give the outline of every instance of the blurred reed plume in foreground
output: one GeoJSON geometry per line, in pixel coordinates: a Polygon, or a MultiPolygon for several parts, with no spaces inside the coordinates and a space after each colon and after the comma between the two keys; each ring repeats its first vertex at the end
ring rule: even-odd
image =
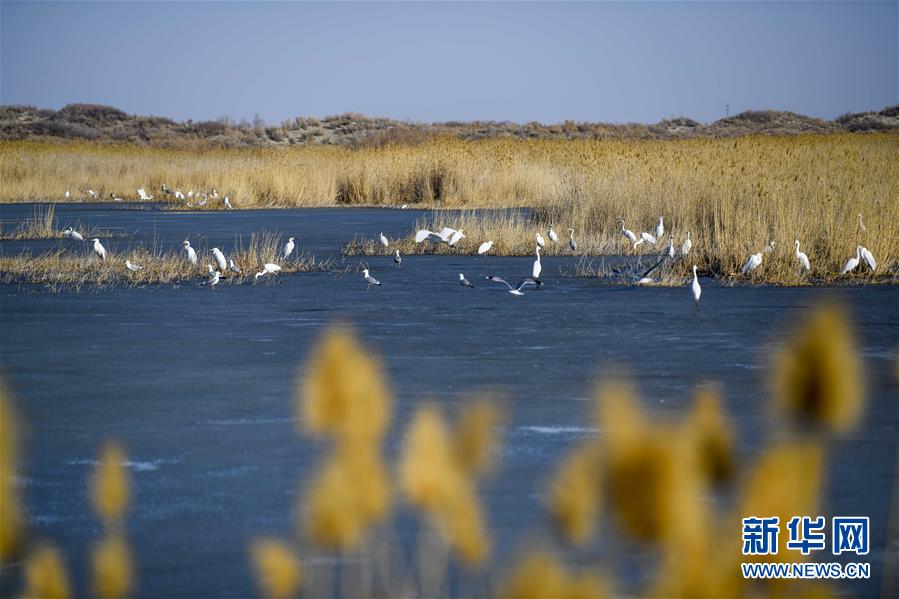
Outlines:
{"type": "MultiPolygon", "coordinates": [[[[380,359],[361,344],[352,328],[342,322],[324,331],[297,377],[295,404],[300,431],[323,442],[317,473],[297,493],[295,536],[289,538],[261,535],[250,541],[248,555],[260,596],[276,599],[304,596],[401,597],[603,598],[617,596],[676,597],[828,597],[836,591],[821,581],[744,580],[740,562],[808,560],[786,548],[787,535],[781,534],[777,554],[758,556],[741,555],[740,520],[748,515],[780,518],[823,513],[830,446],[859,421],[863,407],[862,371],[848,320],[837,306],[813,310],[778,349],[771,371],[773,426],[757,456],[738,454],[738,432],[726,413],[723,387],[707,381],[695,388],[691,407],[678,417],[656,418],[644,408],[637,389],[626,371],[605,376],[597,384],[587,418],[600,432],[570,448],[542,489],[550,535],[525,533],[538,541],[519,543],[518,555],[505,565],[494,562],[494,543],[479,495],[481,480],[495,469],[506,414],[494,395],[471,397],[451,420],[434,400],[422,402],[410,417],[394,468],[387,464],[383,448],[392,420],[392,397],[380,359]],[[393,525],[407,509],[416,514],[420,533],[413,549],[397,535],[393,525]],[[627,565],[635,550],[645,568],[636,582],[627,565]]],[[[102,448],[90,485],[91,503],[105,530],[93,553],[93,593],[103,599],[124,597],[135,592],[135,578],[124,523],[131,494],[124,446],[111,441],[102,448]]],[[[2,399],[2,545],[4,564],[21,547],[26,555],[24,597],[64,598],[72,595],[61,553],[45,543],[25,543],[21,509],[14,483],[17,429],[5,390],[2,399]]]]}

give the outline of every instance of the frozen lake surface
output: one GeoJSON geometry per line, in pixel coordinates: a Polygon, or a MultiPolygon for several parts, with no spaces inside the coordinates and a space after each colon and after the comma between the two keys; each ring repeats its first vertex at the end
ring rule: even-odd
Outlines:
{"type": "MultiPolygon", "coordinates": [[[[450,410],[469,393],[489,388],[504,391],[511,409],[500,466],[483,493],[500,563],[529,533],[546,529],[539,495],[555,462],[578,440],[598,433],[588,415],[594,376],[604,364],[626,364],[637,374],[645,405],[655,416],[682,414],[690,403],[692,386],[709,378],[723,382],[727,409],[739,429],[740,456],[755,455],[771,435],[766,373],[769,347],[821,298],[840,298],[851,310],[866,366],[868,410],[858,433],[834,446],[825,515],[870,515],[872,531],[872,580],[844,585],[855,597],[879,595],[897,447],[896,383],[891,380],[899,337],[899,289],[889,286],[842,288],[721,287],[703,280],[702,308],[696,313],[687,288],[637,288],[559,276],[574,265],[571,258],[543,258],[545,287],[517,298],[482,279],[488,273],[515,280],[529,273],[531,258],[490,258],[487,266],[475,257],[407,256],[399,269],[387,256],[345,259],[353,269],[364,260],[384,285],[367,291],[358,272],[282,276],[277,284],[221,286],[213,291],[193,285],[53,292],[34,286],[0,285],[0,360],[28,430],[25,448],[24,491],[32,529],[64,547],[73,577],[83,589],[89,548],[100,532],[86,496],[86,480],[101,442],[111,436],[124,440],[130,452],[135,492],[127,529],[135,550],[140,597],[246,597],[254,591],[247,563],[247,542],[258,533],[292,534],[295,493],[314,468],[317,444],[296,435],[292,400],[295,374],[324,326],[342,317],[355,324],[365,343],[382,354],[396,399],[387,452],[396,454],[407,419],[423,398],[435,398],[450,410]],[[477,286],[469,291],[457,285],[460,271],[477,286]]],[[[298,247],[319,257],[336,256],[353,236],[404,236],[423,213],[409,210],[331,209],[184,213],[90,205],[60,205],[56,219],[129,232],[135,238],[109,240],[109,249],[155,238],[174,249],[190,234],[193,246],[231,248],[238,236],[266,229],[297,237],[298,247]]],[[[31,215],[31,205],[3,205],[0,214],[5,226],[31,215]]],[[[53,246],[57,242],[2,242],[0,249],[6,255],[53,246]]],[[[11,591],[5,576],[0,595],[11,591]]]]}

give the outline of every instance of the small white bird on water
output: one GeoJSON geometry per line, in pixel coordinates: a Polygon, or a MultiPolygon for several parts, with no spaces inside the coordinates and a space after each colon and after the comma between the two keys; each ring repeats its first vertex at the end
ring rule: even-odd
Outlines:
{"type": "Polygon", "coordinates": [[[548,237],[552,243],[557,243],[559,239],[558,234],[554,231],[552,223],[549,227],[548,232],[548,237]]]}
{"type": "Polygon", "coordinates": [[[189,262],[193,265],[198,265],[198,260],[197,255],[194,249],[190,245],[189,240],[183,240],[183,248],[186,253],[186,257],[189,262]]]}
{"type": "Polygon", "coordinates": [[[700,300],[701,292],[701,287],[698,280],[697,273],[697,268],[695,264],[693,266],[693,279],[691,285],[691,289],[695,304],[697,308],[700,300]]]}
{"type": "Polygon", "coordinates": [[[272,275],[276,274],[281,271],[281,267],[277,264],[271,263],[265,263],[263,266],[263,270],[255,274],[254,279],[257,279],[262,276],[268,275],[272,275]]]}
{"type": "Polygon", "coordinates": [[[82,241],[84,240],[83,236],[72,227],[70,226],[63,231],[63,236],[69,237],[78,241],[82,241]]]}
{"type": "Polygon", "coordinates": [[[540,233],[536,233],[535,236],[536,243],[539,248],[543,248],[545,245],[545,241],[544,239],[540,233]]]}
{"type": "Polygon", "coordinates": [[[855,269],[858,266],[861,259],[861,247],[860,244],[857,248],[857,252],[855,256],[849,259],[845,264],[840,274],[843,275],[848,273],[855,269]]]}
{"type": "Polygon", "coordinates": [[[683,243],[681,249],[681,253],[684,257],[688,256],[692,248],[691,232],[689,230],[687,233],[687,237],[683,243]]]}
{"type": "Polygon", "coordinates": [[[90,240],[93,242],[93,249],[96,254],[103,260],[105,260],[107,256],[106,250],[98,238],[94,238],[90,240]]]}
{"type": "Polygon", "coordinates": [[[510,294],[517,296],[523,296],[524,294],[521,290],[528,285],[534,285],[538,287],[541,285],[540,281],[532,278],[525,279],[520,282],[517,287],[513,287],[508,282],[503,279],[493,275],[491,275],[486,277],[486,279],[492,282],[502,283],[507,286],[510,294]]]}
{"type": "Polygon", "coordinates": [[[810,271],[810,263],[808,257],[805,253],[800,251],[800,241],[795,239],[795,253],[796,257],[800,264],[803,269],[808,272],[810,271]]]}
{"type": "Polygon", "coordinates": [[[474,287],[465,277],[463,273],[459,273],[459,281],[461,286],[467,288],[474,288],[474,287]]]}
{"type": "Polygon", "coordinates": [[[229,259],[229,267],[231,271],[237,274],[241,274],[241,270],[235,263],[233,259],[229,259]]]}
{"type": "Polygon", "coordinates": [[[282,258],[285,259],[289,257],[293,251],[295,247],[295,237],[290,237],[285,245],[284,245],[282,253],[282,258]]]}
{"type": "Polygon", "coordinates": [[[630,230],[625,228],[625,224],[624,220],[618,220],[621,227],[621,232],[635,247],[639,243],[635,234],[630,230]]]}
{"type": "Polygon", "coordinates": [[[219,248],[215,247],[211,250],[216,263],[221,271],[225,271],[228,265],[224,255],[219,248]]]}
{"type": "Polygon", "coordinates": [[[662,216],[660,216],[659,221],[656,228],[655,235],[656,239],[662,239],[663,235],[664,235],[665,229],[662,216]]]}
{"type": "Polygon", "coordinates": [[[379,241],[382,246],[386,248],[389,246],[389,242],[385,235],[384,235],[383,232],[379,233],[379,241]]]}
{"type": "Polygon", "coordinates": [[[877,267],[877,263],[873,255],[865,246],[861,246],[861,250],[860,252],[861,258],[866,264],[872,272],[875,272],[877,267]]]}
{"type": "Polygon", "coordinates": [[[494,242],[491,240],[481,243],[477,250],[478,255],[483,255],[486,263],[486,259],[487,253],[494,247],[494,242]]]}
{"type": "Polygon", "coordinates": [[[538,245],[535,249],[536,258],[532,266],[532,278],[536,280],[540,280],[540,275],[542,271],[542,266],[540,256],[540,248],[538,245]]]}
{"type": "Polygon", "coordinates": [[[741,274],[745,275],[750,273],[761,265],[762,261],[762,253],[758,252],[750,256],[744,264],[741,269],[741,274]]]}
{"type": "Polygon", "coordinates": [[[369,288],[373,285],[377,286],[381,285],[380,281],[371,276],[368,269],[363,269],[363,277],[369,288]]]}
{"type": "Polygon", "coordinates": [[[577,243],[574,237],[574,229],[572,228],[568,228],[569,238],[569,245],[572,251],[575,252],[577,251],[577,243]]]}
{"type": "Polygon", "coordinates": [[[401,266],[402,258],[399,251],[398,248],[395,252],[393,260],[397,266],[397,267],[401,266]]]}
{"type": "Polygon", "coordinates": [[[136,272],[142,269],[143,268],[142,266],[135,263],[130,262],[130,260],[126,260],[126,264],[125,262],[126,267],[129,271],[136,272]]]}

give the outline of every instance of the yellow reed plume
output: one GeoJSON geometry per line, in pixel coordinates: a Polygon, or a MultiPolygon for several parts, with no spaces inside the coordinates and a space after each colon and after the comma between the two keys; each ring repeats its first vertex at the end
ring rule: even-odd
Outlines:
{"type": "Polygon", "coordinates": [[[457,424],[454,437],[454,446],[457,459],[463,470],[472,475],[479,475],[489,471],[493,464],[491,449],[498,443],[493,433],[503,420],[502,412],[494,404],[495,398],[487,397],[474,402],[463,411],[457,424]]]}
{"type": "Polygon", "coordinates": [[[776,404],[793,422],[835,432],[845,432],[859,420],[863,405],[861,377],[861,364],[853,342],[849,324],[839,308],[831,306],[817,309],[800,328],[786,347],[777,353],[774,368],[774,383],[776,404]]]}
{"type": "Polygon", "coordinates": [[[91,497],[94,510],[98,517],[108,525],[120,521],[123,517],[130,500],[130,476],[125,465],[127,459],[123,446],[113,441],[105,444],[101,452],[98,464],[94,472],[91,484],[91,497]]]}
{"type": "Polygon", "coordinates": [[[16,487],[15,479],[18,467],[18,429],[17,420],[12,408],[10,398],[4,382],[0,378],[0,566],[17,554],[23,534],[24,524],[19,493],[16,487]]]}
{"type": "Polygon", "coordinates": [[[41,545],[30,554],[25,565],[25,584],[26,588],[21,599],[68,599],[71,595],[69,580],[61,557],[58,551],[49,545],[41,545]]]}
{"type": "Polygon", "coordinates": [[[572,451],[566,458],[558,470],[550,489],[548,507],[550,513],[566,539],[577,546],[588,541],[593,533],[600,509],[600,488],[601,466],[598,448],[595,444],[587,444],[572,451]]]}
{"type": "Polygon", "coordinates": [[[390,397],[379,360],[360,346],[352,330],[335,326],[329,329],[314,347],[298,392],[298,412],[307,431],[319,435],[327,434],[340,438],[351,437],[356,440],[376,440],[382,437],[390,418],[390,397]]]}
{"type": "Polygon", "coordinates": [[[699,465],[705,480],[712,482],[721,482],[731,478],[735,470],[733,451],[735,441],[733,429],[723,410],[720,390],[716,387],[706,385],[695,392],[693,409],[687,419],[687,432],[698,455],[699,465]]]}
{"type": "Polygon", "coordinates": [[[466,563],[473,564],[481,563],[490,553],[490,542],[487,536],[483,513],[478,501],[473,476],[463,467],[456,449],[450,441],[447,427],[439,408],[432,406],[424,406],[415,414],[407,432],[405,449],[399,466],[400,486],[410,502],[428,515],[451,547],[455,549],[466,563]]]}
{"type": "Polygon", "coordinates": [[[339,456],[332,456],[318,474],[306,499],[306,507],[304,525],[306,531],[318,545],[330,549],[344,550],[357,546],[362,538],[365,525],[359,506],[360,502],[352,471],[348,463],[339,456]]]}
{"type": "MultiPolygon", "coordinates": [[[[818,442],[786,442],[767,449],[750,471],[743,490],[739,511],[742,517],[779,517],[781,527],[785,527],[787,522],[795,515],[818,514],[818,496],[822,486],[825,463],[824,447],[818,442]]],[[[782,533],[779,537],[779,550],[777,555],[761,556],[765,560],[791,560],[800,559],[800,554],[786,550],[787,535],[782,533]]]]}
{"type": "Polygon", "coordinates": [[[299,562],[292,548],[287,544],[277,539],[264,537],[253,541],[250,548],[251,560],[261,594],[268,599],[287,599],[295,597],[300,586],[302,578],[299,562]]]}
{"type": "Polygon", "coordinates": [[[96,595],[101,599],[118,599],[129,596],[133,588],[133,567],[128,543],[123,535],[117,532],[111,532],[94,547],[92,558],[93,574],[93,584],[96,595]]]}
{"type": "Polygon", "coordinates": [[[601,599],[613,596],[604,578],[592,574],[572,575],[554,555],[544,551],[534,551],[523,557],[515,567],[512,573],[502,582],[498,596],[507,599],[601,599]]]}

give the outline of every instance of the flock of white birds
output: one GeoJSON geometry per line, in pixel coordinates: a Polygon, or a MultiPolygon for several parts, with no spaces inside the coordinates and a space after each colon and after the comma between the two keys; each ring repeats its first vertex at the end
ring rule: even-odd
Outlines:
{"type": "MultiPolygon", "coordinates": [[[[514,286],[493,274],[485,278],[489,281],[505,285],[511,295],[524,296],[522,289],[530,285],[540,287],[542,268],[540,251],[546,246],[546,240],[539,231],[535,236],[535,259],[532,265],[531,275],[514,286]]],[[[428,241],[432,243],[443,243],[453,247],[466,236],[462,230],[444,226],[438,233],[424,228],[417,231],[414,238],[416,245],[428,241]]],[[[664,217],[660,216],[653,233],[641,231],[639,236],[625,226],[625,220],[618,220],[621,233],[635,248],[642,244],[656,245],[665,235],[664,217]]],[[[232,258],[228,261],[218,247],[211,249],[217,268],[207,264],[209,279],[201,285],[208,284],[214,288],[227,271],[241,275],[241,271],[232,258]]],[[[841,271],[841,276],[851,272],[864,263],[872,272],[876,271],[877,263],[872,253],[864,246],[858,244],[855,256],[848,259],[841,271]]],[[[173,190],[162,184],[161,192],[178,200],[187,200],[187,207],[192,207],[191,201],[196,199],[198,206],[204,206],[209,199],[219,199],[218,191],[214,188],[211,193],[196,193],[191,190],[186,195],[181,192],[180,188],[173,190]]],[[[749,256],[741,268],[741,274],[748,275],[762,264],[764,255],[773,252],[776,247],[776,241],[770,241],[763,250],[749,256]]],[[[812,270],[808,255],[800,250],[800,240],[795,240],[795,254],[799,267],[808,273],[812,270]]],[[[701,293],[696,264],[692,266],[693,278],[689,285],[695,302],[698,307],[701,293]]],[[[275,263],[265,263],[261,271],[255,273],[254,279],[278,274],[282,267],[275,263]]],[[[681,258],[687,258],[693,249],[692,233],[688,230],[679,250],[681,258]]],[[[184,258],[192,265],[198,265],[198,255],[186,239],[183,243],[184,258]]],[[[98,238],[91,238],[94,252],[101,260],[106,260],[108,253],[98,238]]],[[[292,255],[296,246],[296,238],[290,237],[283,247],[280,258],[286,259],[292,255]]],[[[488,240],[478,245],[477,254],[484,257],[486,263],[487,254],[495,247],[494,241],[488,240]]],[[[673,235],[669,234],[669,244],[662,256],[673,259],[678,255],[673,235]]],[[[367,268],[363,270],[363,279],[368,287],[381,285],[380,281],[372,276],[367,268]]],[[[85,238],[71,226],[63,230],[63,235],[82,242],[85,238]]],[[[559,243],[559,236],[551,223],[546,233],[551,244],[559,243]]],[[[568,228],[568,244],[572,251],[578,250],[573,228],[568,228]]],[[[140,200],[147,201],[154,199],[144,188],[137,188],[137,195],[140,200]]],[[[467,289],[475,287],[465,278],[464,273],[459,273],[459,284],[467,289]]],[[[382,231],[378,236],[378,242],[386,249],[391,244],[382,231]]],[[[125,267],[132,272],[142,270],[142,266],[126,260],[125,267]]],[[[393,255],[393,261],[399,267],[402,262],[402,257],[398,248],[393,255]]],[[[223,197],[223,203],[226,208],[232,208],[228,195],[223,197]]],[[[864,232],[865,228],[860,213],[857,224],[864,232]]],[[[644,275],[637,283],[648,283],[653,281],[644,275]]],[[[97,191],[88,188],[87,193],[93,198],[97,197],[97,191]]],[[[116,202],[122,200],[110,194],[116,202]]],[[[67,189],[64,197],[71,197],[67,189]]]]}
{"type": "MultiPolygon", "coordinates": [[[[220,197],[218,192],[215,188],[210,192],[196,192],[190,189],[185,195],[180,188],[173,189],[169,188],[166,184],[162,184],[160,192],[168,199],[172,199],[184,201],[187,208],[204,207],[209,200],[218,200],[220,197]]],[[[137,201],[152,201],[155,196],[149,194],[145,187],[141,187],[136,190],[137,201]]],[[[87,188],[84,193],[91,199],[98,200],[100,196],[99,192],[93,189],[87,188]]],[[[222,198],[222,204],[225,209],[234,209],[230,199],[227,195],[222,198]]],[[[123,202],[124,198],[113,192],[108,195],[114,202],[123,202]]],[[[71,193],[67,189],[64,193],[64,199],[71,199],[71,193]]]]}

